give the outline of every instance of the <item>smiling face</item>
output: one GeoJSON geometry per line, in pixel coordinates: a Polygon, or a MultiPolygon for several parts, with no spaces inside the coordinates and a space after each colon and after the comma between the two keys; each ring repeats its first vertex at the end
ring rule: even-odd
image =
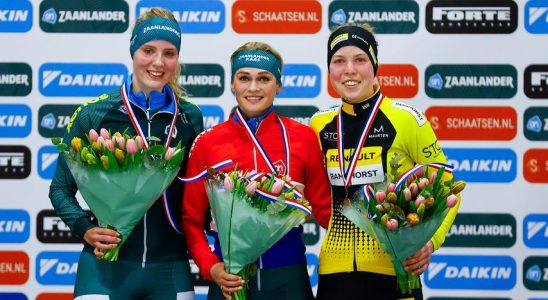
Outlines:
{"type": "Polygon", "coordinates": [[[142,90],[148,98],[151,91],[162,91],[163,87],[169,82],[176,72],[178,64],[178,53],[176,47],[172,44],[163,40],[154,40],[142,45],[135,53],[133,59],[133,91],[137,94],[142,90]]]}
{"type": "Polygon", "coordinates": [[[237,70],[233,78],[231,85],[231,89],[235,94],[238,105],[243,114],[248,118],[258,117],[264,113],[273,103],[276,93],[280,91],[280,86],[277,82],[273,74],[262,69],[245,67],[237,70]]]}
{"type": "Polygon", "coordinates": [[[374,86],[376,81],[374,73],[374,67],[367,54],[361,49],[355,46],[346,46],[339,49],[333,56],[329,65],[329,78],[334,89],[349,103],[358,103],[368,98],[374,94],[375,90],[374,86]]]}

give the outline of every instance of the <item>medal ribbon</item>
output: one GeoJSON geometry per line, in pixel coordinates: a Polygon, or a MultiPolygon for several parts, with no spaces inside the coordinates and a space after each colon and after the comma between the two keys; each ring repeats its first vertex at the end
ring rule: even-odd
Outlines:
{"type": "MultiPolygon", "coordinates": [[[[278,173],[273,163],[268,156],[264,148],[246,122],[239,109],[235,109],[235,113],[239,121],[245,129],[248,136],[251,140],[254,145],[259,151],[259,152],[273,173],[278,174],[278,173]]],[[[286,128],[280,118],[276,116],[278,121],[280,124],[282,132],[282,139],[284,146],[285,151],[286,169],[285,175],[289,176],[290,172],[290,150],[288,141],[289,141],[286,128]]],[[[282,173],[278,175],[283,175],[282,173]]]]}
{"type": "Polygon", "coordinates": [[[345,187],[350,186],[352,180],[352,176],[357,165],[359,155],[366,140],[371,127],[377,114],[381,104],[384,97],[380,92],[378,97],[373,106],[370,112],[363,129],[352,154],[350,158],[349,164],[347,168],[344,167],[344,143],[343,128],[342,109],[342,105],[337,115],[338,154],[339,158],[339,167],[342,175],[345,187]]]}

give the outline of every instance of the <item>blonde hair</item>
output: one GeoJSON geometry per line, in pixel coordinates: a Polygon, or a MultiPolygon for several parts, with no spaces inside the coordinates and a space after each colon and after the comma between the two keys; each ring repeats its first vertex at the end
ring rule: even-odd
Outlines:
{"type": "MultiPolygon", "coordinates": [[[[138,26],[142,22],[147,19],[157,17],[166,18],[178,23],[173,14],[168,10],[159,7],[155,7],[150,9],[140,16],[135,22],[134,27],[138,26]]],[[[179,63],[176,68],[175,72],[173,76],[168,83],[169,87],[171,88],[175,95],[177,101],[181,98],[187,98],[188,96],[185,90],[178,84],[181,71],[181,66],[179,63]]]]}
{"type": "Polygon", "coordinates": [[[283,67],[283,60],[279,52],[269,45],[269,44],[261,42],[255,42],[257,41],[253,42],[248,42],[244,44],[235,50],[230,57],[231,67],[232,68],[234,58],[235,58],[237,54],[243,51],[250,50],[260,50],[264,51],[269,52],[276,57],[276,58],[280,63],[280,72],[282,71],[283,67]]]}

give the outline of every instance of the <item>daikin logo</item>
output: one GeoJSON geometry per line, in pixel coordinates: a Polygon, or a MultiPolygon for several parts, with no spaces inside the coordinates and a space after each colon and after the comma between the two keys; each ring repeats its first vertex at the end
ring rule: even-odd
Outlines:
{"type": "Polygon", "coordinates": [[[424,277],[426,285],[431,288],[438,289],[466,289],[497,290],[508,290],[513,288],[516,283],[516,263],[512,257],[508,256],[463,256],[441,255],[433,255],[424,277]]]}
{"type": "Polygon", "coordinates": [[[541,34],[548,33],[548,0],[533,0],[526,3],[524,10],[525,20],[524,24],[527,31],[534,34],[541,34]]]}
{"type": "Polygon", "coordinates": [[[53,24],[55,24],[57,21],[58,16],[56,10],[53,8],[49,8],[43,13],[42,17],[42,21],[46,23],[53,24]]]}
{"type": "Polygon", "coordinates": [[[30,216],[27,211],[23,210],[5,209],[0,209],[0,243],[23,243],[27,241],[29,237],[30,227],[30,216]]]}
{"type": "Polygon", "coordinates": [[[280,98],[313,98],[319,95],[321,87],[321,71],[318,66],[310,64],[286,64],[284,67],[281,79],[282,85],[281,93],[277,96],[280,98]]]}
{"type": "Polygon", "coordinates": [[[127,69],[124,64],[108,63],[103,64],[85,63],[46,63],[40,67],[39,74],[39,84],[40,92],[46,96],[95,96],[109,91],[122,85],[128,73],[127,69]]]}
{"type": "Polygon", "coordinates": [[[203,115],[204,129],[208,129],[224,121],[224,113],[223,109],[219,106],[215,105],[200,105],[200,111],[201,109],[203,115]]]}
{"type": "Polygon", "coordinates": [[[511,182],[515,179],[517,172],[517,157],[515,152],[510,149],[486,149],[445,148],[444,152],[448,160],[448,163],[452,165],[454,169],[453,171],[456,177],[469,182],[511,182]]]}
{"type": "Polygon", "coordinates": [[[137,3],[136,10],[137,18],[152,7],[163,7],[169,9],[173,14],[175,18],[179,23],[183,33],[219,33],[223,31],[225,22],[225,7],[223,1],[211,0],[193,0],[185,1],[183,6],[176,1],[162,0],[142,0],[137,3]]]}
{"type": "Polygon", "coordinates": [[[532,214],[526,216],[523,222],[523,236],[525,245],[531,248],[544,248],[548,249],[548,214],[532,214]]]}
{"type": "Polygon", "coordinates": [[[334,12],[333,13],[331,17],[331,22],[340,25],[346,23],[347,17],[343,9],[339,9],[334,12]]]}
{"type": "Polygon", "coordinates": [[[80,252],[52,252],[46,251],[38,254],[36,261],[36,278],[39,283],[45,285],[74,285],[80,252]]]}
{"type": "Polygon", "coordinates": [[[31,2],[24,0],[17,1],[0,1],[0,32],[27,32],[31,29],[32,25],[32,13],[33,11],[31,2]]]}

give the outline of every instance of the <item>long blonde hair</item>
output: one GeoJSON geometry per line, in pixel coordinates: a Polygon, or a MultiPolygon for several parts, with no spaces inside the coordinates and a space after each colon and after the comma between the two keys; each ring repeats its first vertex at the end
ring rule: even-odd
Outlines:
{"type": "MultiPolygon", "coordinates": [[[[151,18],[158,17],[169,19],[175,22],[179,22],[175,18],[173,14],[169,11],[165,9],[156,7],[150,9],[140,16],[135,22],[134,27],[138,26],[142,22],[147,19],[151,18]]],[[[189,97],[183,87],[179,85],[179,79],[181,71],[181,66],[179,63],[176,68],[175,72],[173,76],[168,83],[168,84],[174,93],[177,101],[181,98],[189,97]]]]}

